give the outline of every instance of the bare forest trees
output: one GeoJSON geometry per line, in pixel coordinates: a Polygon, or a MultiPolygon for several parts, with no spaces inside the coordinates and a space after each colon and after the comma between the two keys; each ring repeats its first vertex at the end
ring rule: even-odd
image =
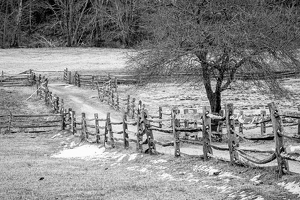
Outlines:
{"type": "Polygon", "coordinates": [[[126,47],[134,45],[140,42],[143,38],[145,33],[140,25],[144,7],[142,1],[136,0],[38,0],[0,0],[0,17],[1,25],[0,30],[1,44],[2,48],[16,46],[30,46],[34,47],[45,46],[78,46],[82,45],[89,46],[114,46],[119,47],[121,46],[126,47]]]}
{"type": "Polygon", "coordinates": [[[147,32],[151,33],[151,37],[142,48],[147,50],[137,52],[136,56],[131,59],[131,66],[136,73],[147,72],[150,77],[183,73],[188,73],[195,76],[188,76],[188,81],[204,85],[213,112],[219,112],[221,108],[221,93],[229,87],[235,79],[236,73],[248,73],[253,81],[266,87],[275,93],[284,91],[273,76],[277,70],[298,70],[297,62],[299,61],[300,35],[300,8],[293,4],[289,5],[275,4],[275,1],[231,0],[224,1],[214,0],[209,1],[203,0],[193,0],[189,1],[181,0],[157,1],[156,13],[148,13],[147,32]]]}
{"type": "Polygon", "coordinates": [[[21,32],[21,22],[23,11],[23,0],[9,0],[5,1],[1,1],[0,4],[2,11],[0,14],[2,25],[0,33],[1,39],[1,45],[3,49],[7,46],[15,46],[13,47],[19,46],[22,35],[21,32]]]}

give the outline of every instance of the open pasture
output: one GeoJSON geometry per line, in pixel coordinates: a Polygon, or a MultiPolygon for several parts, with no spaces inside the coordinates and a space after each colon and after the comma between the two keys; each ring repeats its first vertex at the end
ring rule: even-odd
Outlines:
{"type": "MultiPolygon", "coordinates": [[[[83,73],[89,74],[91,70],[97,73],[98,68],[108,70],[118,69],[123,68],[126,60],[124,54],[118,52],[124,50],[111,50],[117,52],[117,56],[107,56],[115,54],[111,52],[102,55],[101,50],[96,49],[92,49],[93,57],[97,55],[104,60],[108,58],[119,65],[112,69],[113,64],[108,65],[91,59],[92,64],[85,65],[85,59],[80,59],[76,60],[76,56],[81,57],[80,52],[84,55],[84,51],[87,55],[88,53],[87,49],[64,49],[63,54],[61,49],[48,50],[44,49],[41,51],[45,61],[45,66],[33,58],[38,55],[38,50],[29,49],[28,51],[32,53],[25,53],[21,56],[25,63],[29,62],[23,66],[20,66],[21,60],[13,61],[12,56],[21,52],[20,50],[10,50],[9,53],[12,57],[9,56],[1,50],[2,55],[6,54],[7,55],[1,58],[1,64],[0,69],[9,73],[14,73],[15,71],[22,72],[29,69],[29,68],[42,71],[53,70],[52,65],[56,67],[54,71],[62,71],[66,66],[70,70],[79,70],[83,73]],[[58,61],[61,54],[63,62],[51,63],[51,61],[55,56],[58,61]],[[72,60],[67,66],[63,65],[67,60],[63,61],[66,57],[72,60]],[[34,59],[30,68],[30,58],[34,59]],[[8,64],[9,68],[5,66],[5,59],[8,64]],[[70,50],[70,57],[66,56],[70,50]],[[54,54],[50,53],[54,51],[54,54]]],[[[158,106],[163,106],[169,108],[174,106],[181,107],[186,107],[187,104],[190,107],[195,107],[208,106],[208,102],[202,87],[192,87],[188,85],[157,84],[159,85],[150,85],[142,87],[128,86],[122,86],[118,88],[121,94],[134,96],[138,100],[143,100],[150,112],[156,112],[158,106]]],[[[223,102],[229,103],[233,103],[236,109],[243,110],[252,114],[259,113],[261,109],[268,109],[265,107],[269,102],[276,101],[281,109],[288,109],[292,111],[298,110],[297,105],[299,101],[299,82],[296,78],[282,81],[286,86],[292,88],[295,93],[295,99],[286,99],[280,100],[268,96],[249,86],[242,87],[237,83],[229,90],[223,94],[223,102]]],[[[110,108],[100,103],[95,97],[97,95],[96,91],[85,88],[81,89],[68,86],[69,85],[50,84],[50,88],[57,94],[63,97],[67,108],[69,106],[81,112],[86,112],[89,114],[99,112],[100,116],[105,114],[110,108]]],[[[289,197],[280,190],[279,189],[277,194],[269,191],[264,192],[260,191],[257,197],[258,198],[261,194],[262,198],[269,199],[289,197]]],[[[233,199],[238,197],[235,195],[229,196],[234,193],[226,193],[215,196],[209,191],[203,199],[207,199],[209,197],[212,199],[233,199]]],[[[70,199],[87,197],[92,199],[94,195],[98,196],[101,194],[94,191],[93,195],[86,196],[88,192],[83,191],[81,196],[78,194],[71,195],[70,199]]],[[[186,153],[190,153],[199,155],[198,147],[190,145],[192,146],[185,146],[186,153]]],[[[267,142],[257,144],[253,143],[244,143],[255,148],[260,147],[265,148],[266,146],[271,147],[271,145],[267,142]]],[[[109,195],[104,197],[106,199],[114,199],[111,193],[113,186],[116,182],[111,182],[111,185],[108,184],[108,191],[109,195]]],[[[194,193],[189,190],[184,192],[193,196],[177,196],[178,199],[186,198],[191,199],[195,199],[194,193]]],[[[141,172],[147,171],[152,166],[146,166],[146,170],[142,167],[131,166],[128,171],[131,169],[136,169],[141,172]]],[[[150,194],[144,198],[151,199],[166,199],[161,196],[150,194]]],[[[134,198],[141,197],[141,193],[135,193],[136,188],[128,189],[133,192],[132,196],[127,196],[134,198]]],[[[167,181],[173,181],[176,180],[167,175],[162,174],[163,177],[169,177],[167,181]]],[[[117,112],[111,111],[116,118],[119,119],[117,112]]],[[[115,199],[122,199],[123,195],[116,195],[115,199]]],[[[67,196],[58,196],[58,198],[64,199],[71,194],[66,194],[67,196]]],[[[33,87],[27,95],[30,96],[31,92],[35,92],[33,87]]],[[[50,154],[57,152],[56,146],[50,154]]],[[[32,193],[29,195],[36,195],[41,198],[40,194],[32,193]]],[[[6,108],[7,100],[3,102],[3,106],[6,108]]],[[[247,134],[257,134],[252,131],[248,131],[247,134]]],[[[45,161],[45,164],[40,170],[47,166],[47,161],[45,161]]],[[[252,167],[253,171],[249,175],[251,177],[255,171],[252,167]]],[[[55,197],[54,193],[49,193],[51,197],[55,197]]],[[[95,185],[96,188],[98,186],[93,181],[91,185],[95,185]]],[[[110,180],[109,176],[105,176],[106,180],[110,180]]],[[[249,191],[251,193],[253,189],[248,191],[247,195],[250,196],[249,191]]],[[[174,194],[171,192],[167,191],[170,196],[174,194]]],[[[296,129],[290,129],[296,134],[296,129]]],[[[215,163],[210,163],[209,161],[208,165],[215,165],[215,163]]],[[[48,194],[42,190],[42,195],[48,194]]],[[[179,168],[186,168],[185,164],[179,168]]],[[[277,186],[271,190],[278,190],[277,186]]],[[[51,172],[45,172],[50,174],[55,177],[51,172]]],[[[39,137],[41,136],[35,135],[31,137],[39,137]]],[[[140,160],[141,164],[146,160],[140,160]]],[[[182,190],[175,187],[174,190],[182,190]]],[[[44,141],[43,145],[49,141],[44,141]]],[[[128,166],[130,164],[126,163],[124,165],[128,166]]],[[[146,186],[145,190],[150,190],[146,186]]],[[[290,196],[292,200],[295,196],[290,196]]],[[[148,177],[147,180],[153,180],[148,177]]],[[[155,178],[152,183],[155,184],[155,178]]],[[[162,187],[168,187],[163,184],[162,187]]],[[[33,198],[36,196],[27,196],[33,198]]],[[[185,158],[180,162],[183,163],[185,158]]],[[[208,185],[209,190],[212,188],[208,185]]],[[[98,73],[102,73],[100,69],[98,73]]],[[[32,104],[30,108],[34,108],[32,104]]],[[[67,190],[71,188],[67,186],[67,190]]],[[[239,189],[236,191],[244,191],[239,189]]],[[[122,194],[125,192],[121,191],[120,193],[122,194]]],[[[70,140],[65,143],[70,143],[70,140]]],[[[8,189],[5,187],[4,191],[8,189]]],[[[156,189],[155,189],[155,191],[161,191],[156,189]]],[[[195,191],[202,192],[197,190],[193,190],[195,191]]],[[[7,146],[3,148],[9,148],[7,146]]],[[[120,167],[124,167],[122,164],[120,167]]],[[[173,165],[167,167],[173,167],[173,165]]],[[[29,177],[25,177],[26,180],[29,177]]],[[[128,182],[132,180],[126,180],[128,182]]],[[[104,183],[102,182],[102,188],[104,183]]],[[[27,51],[23,49],[22,51],[27,51]]],[[[168,139],[166,135],[166,140],[168,139]]],[[[176,160],[176,165],[178,164],[176,160]]],[[[31,189],[31,191],[36,189],[31,189]]]]}

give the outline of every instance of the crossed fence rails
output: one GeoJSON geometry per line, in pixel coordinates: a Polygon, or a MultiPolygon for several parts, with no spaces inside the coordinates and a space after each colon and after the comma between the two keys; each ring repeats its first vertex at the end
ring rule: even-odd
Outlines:
{"type": "MultiPolygon", "coordinates": [[[[281,112],[274,103],[268,104],[269,110],[269,117],[263,111],[260,118],[250,120],[243,116],[243,113],[236,115],[233,108],[233,104],[227,104],[225,110],[225,116],[219,116],[211,113],[209,107],[203,107],[202,113],[197,113],[197,121],[191,121],[184,119],[184,112],[182,117],[178,109],[174,108],[168,113],[159,108],[159,114],[156,116],[150,115],[141,100],[135,106],[135,100],[129,98],[121,100],[125,102],[125,108],[115,103],[113,93],[118,90],[112,87],[112,82],[104,82],[102,88],[97,90],[100,94],[104,94],[102,99],[110,104],[116,109],[123,110],[123,120],[118,122],[111,120],[110,113],[107,113],[106,119],[99,119],[98,114],[94,114],[94,118],[87,118],[83,112],[80,119],[76,116],[74,111],[70,108],[66,111],[62,98],[59,102],[59,97],[52,95],[48,88],[47,79],[40,76],[30,75],[36,79],[30,81],[37,83],[37,95],[44,100],[46,105],[52,108],[54,112],[59,119],[54,120],[62,130],[69,129],[75,135],[80,137],[82,141],[94,143],[102,143],[105,145],[115,146],[115,141],[123,141],[125,149],[129,147],[129,142],[135,142],[137,151],[143,152],[143,144],[147,144],[147,153],[156,154],[156,145],[167,146],[174,146],[174,154],[176,157],[180,156],[180,143],[191,143],[203,145],[203,156],[205,160],[214,157],[213,150],[224,151],[229,151],[230,161],[233,164],[246,161],[257,164],[265,164],[277,159],[278,167],[278,175],[282,176],[285,171],[288,171],[288,165],[287,160],[296,161],[300,161],[299,154],[289,154],[285,151],[284,138],[295,141],[300,142],[300,138],[291,136],[284,132],[283,123],[283,119],[290,118],[297,120],[299,125],[300,112],[281,112]],[[275,151],[255,150],[247,149],[240,147],[239,138],[250,139],[254,139],[244,136],[242,130],[243,125],[247,120],[256,125],[261,124],[261,132],[265,134],[265,128],[271,127],[266,125],[266,123],[272,123],[273,134],[275,139],[275,151]],[[221,127],[226,126],[228,141],[228,147],[219,146],[211,143],[212,131],[211,132],[212,122],[216,119],[220,120],[221,127]],[[159,141],[155,139],[153,135],[153,131],[173,134],[173,141],[168,142],[159,141]],[[194,133],[197,132],[202,132],[202,137],[195,141],[186,140],[181,133],[194,133]],[[256,153],[269,153],[270,155],[264,159],[257,159],[247,152],[256,153]],[[236,125],[239,125],[239,131],[236,131],[236,125]],[[122,128],[114,128],[119,125],[122,128]],[[122,137],[116,137],[116,135],[122,135],[122,137]],[[189,126],[194,123],[194,127],[189,126]],[[161,116],[168,116],[166,118],[161,116]]],[[[12,119],[23,116],[10,114],[10,120],[4,121],[10,125],[5,127],[11,130],[12,119]]],[[[29,125],[22,128],[33,127],[29,125]]],[[[36,126],[36,127],[45,128],[42,126],[36,126]]],[[[263,137],[257,139],[267,139],[263,137]]],[[[45,115],[38,115],[41,117],[45,115]]]]}

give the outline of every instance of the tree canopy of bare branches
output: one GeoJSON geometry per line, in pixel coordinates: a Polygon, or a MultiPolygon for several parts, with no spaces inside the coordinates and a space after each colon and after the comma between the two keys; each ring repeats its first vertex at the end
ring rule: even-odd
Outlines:
{"type": "MultiPolygon", "coordinates": [[[[135,56],[131,58],[130,67],[137,73],[148,73],[149,78],[154,77],[182,73],[190,74],[194,76],[188,76],[189,81],[203,83],[213,112],[219,112],[221,108],[221,93],[229,87],[235,79],[236,73],[262,74],[265,85],[274,92],[282,92],[283,90],[274,77],[275,72],[281,70],[298,70],[299,66],[300,30],[300,12],[299,5],[293,4],[285,5],[274,1],[254,0],[229,0],[225,1],[213,0],[173,0],[158,1],[154,12],[148,12],[146,17],[145,25],[150,36],[143,44],[135,56]]],[[[261,82],[257,77],[253,76],[254,81],[261,82]]]]}

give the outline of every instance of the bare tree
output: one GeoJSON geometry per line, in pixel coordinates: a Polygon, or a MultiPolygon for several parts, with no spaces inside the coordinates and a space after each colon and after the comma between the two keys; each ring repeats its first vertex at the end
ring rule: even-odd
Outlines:
{"type": "Polygon", "coordinates": [[[271,4],[267,1],[261,0],[229,0],[225,1],[213,0],[171,0],[162,0],[150,5],[153,11],[146,14],[144,24],[151,36],[137,52],[136,56],[131,57],[130,68],[139,73],[147,73],[150,78],[159,75],[170,75],[176,73],[191,73],[195,79],[191,80],[192,75],[187,78],[194,82],[203,84],[213,112],[219,112],[221,108],[221,93],[229,87],[234,80],[237,73],[260,73],[260,77],[250,77],[258,83],[262,83],[259,79],[263,77],[264,84],[274,92],[283,91],[274,75],[275,71],[282,70],[294,70],[298,68],[300,40],[300,8],[293,5],[287,6],[279,4],[271,4]]]}

